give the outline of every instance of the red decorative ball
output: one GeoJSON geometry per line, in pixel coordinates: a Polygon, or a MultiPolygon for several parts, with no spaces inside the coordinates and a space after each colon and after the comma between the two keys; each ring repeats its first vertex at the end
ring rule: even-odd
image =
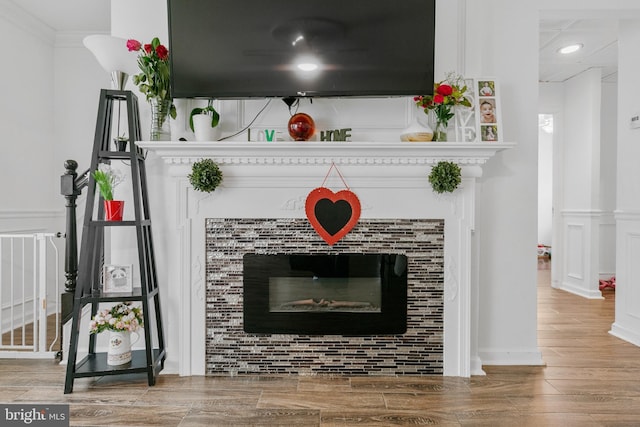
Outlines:
{"type": "Polygon", "coordinates": [[[315,124],[312,118],[308,115],[304,113],[297,113],[292,116],[288,123],[288,131],[290,136],[296,141],[307,141],[314,135],[315,131],[315,124]]]}

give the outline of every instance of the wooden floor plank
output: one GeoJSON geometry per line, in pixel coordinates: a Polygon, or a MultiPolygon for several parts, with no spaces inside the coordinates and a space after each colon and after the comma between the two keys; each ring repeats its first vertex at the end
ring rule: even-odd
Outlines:
{"type": "Polygon", "coordinates": [[[0,403],[65,403],[70,405],[71,426],[173,426],[188,427],[211,426],[382,426],[413,425],[517,427],[573,427],[640,426],[640,348],[625,342],[608,333],[614,318],[615,291],[606,291],[604,300],[588,300],[550,287],[549,269],[540,269],[538,282],[539,344],[546,366],[484,366],[486,375],[469,378],[399,376],[395,377],[281,376],[187,377],[161,374],[155,386],[149,387],[143,374],[76,379],[73,394],[63,395],[65,368],[52,360],[0,359],[0,403]]]}

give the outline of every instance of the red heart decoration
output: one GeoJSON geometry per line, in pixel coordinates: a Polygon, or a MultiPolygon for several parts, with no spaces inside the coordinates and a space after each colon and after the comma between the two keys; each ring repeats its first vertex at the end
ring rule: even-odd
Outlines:
{"type": "Polygon", "coordinates": [[[305,205],[305,211],[308,219],[312,226],[321,237],[331,246],[351,231],[358,221],[361,213],[361,206],[359,200],[355,194],[349,190],[342,190],[335,193],[329,189],[324,187],[320,187],[311,191],[307,197],[305,205]]]}

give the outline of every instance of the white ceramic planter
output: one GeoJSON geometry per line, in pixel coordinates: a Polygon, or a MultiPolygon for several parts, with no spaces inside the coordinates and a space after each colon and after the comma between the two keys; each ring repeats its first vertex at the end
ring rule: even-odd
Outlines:
{"type": "Polygon", "coordinates": [[[211,116],[204,114],[198,114],[193,116],[193,124],[195,136],[196,141],[215,141],[219,140],[221,134],[220,129],[220,125],[213,128],[211,126],[211,116]]]}
{"type": "Polygon", "coordinates": [[[131,361],[131,346],[138,340],[139,336],[137,333],[133,332],[135,338],[132,343],[131,336],[132,332],[124,331],[109,331],[109,345],[107,355],[107,364],[111,366],[118,366],[126,364],[131,361]]]}

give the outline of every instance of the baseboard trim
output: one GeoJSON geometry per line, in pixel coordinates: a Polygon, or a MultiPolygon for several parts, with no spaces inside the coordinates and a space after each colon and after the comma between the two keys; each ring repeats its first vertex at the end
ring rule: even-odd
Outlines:
{"type": "Polygon", "coordinates": [[[588,299],[600,299],[600,300],[604,299],[600,290],[586,290],[567,283],[562,281],[556,289],[562,290],[588,299]]]}
{"type": "Polygon", "coordinates": [[[483,365],[486,366],[494,365],[499,366],[547,366],[543,359],[541,351],[480,351],[479,355],[483,365]]]}
{"type": "Polygon", "coordinates": [[[608,333],[618,338],[640,347],[640,336],[635,332],[620,325],[617,322],[612,324],[611,330],[608,333]]]}
{"type": "Polygon", "coordinates": [[[482,361],[480,357],[476,356],[472,356],[470,362],[471,366],[470,367],[471,376],[486,376],[486,372],[482,369],[482,361]]]}

